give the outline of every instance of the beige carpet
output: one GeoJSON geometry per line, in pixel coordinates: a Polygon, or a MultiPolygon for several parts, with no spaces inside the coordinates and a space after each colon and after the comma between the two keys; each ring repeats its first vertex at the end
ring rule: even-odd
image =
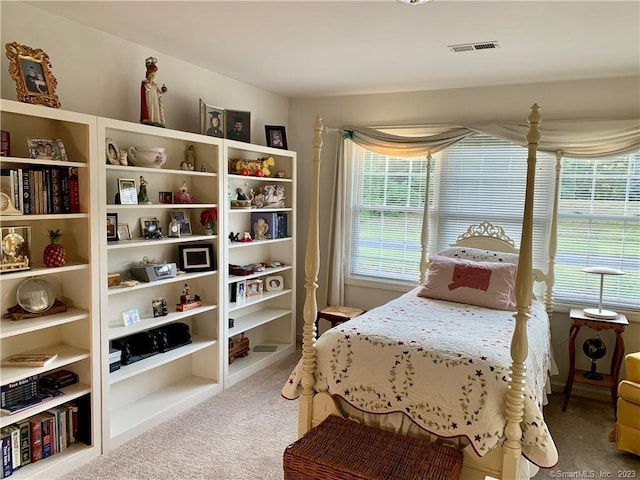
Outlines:
{"type": "MultiPolygon", "coordinates": [[[[161,480],[165,479],[232,480],[282,480],[282,455],[286,446],[296,439],[297,402],[285,400],[280,396],[280,389],[294,366],[297,357],[293,356],[270,367],[195,407],[189,411],[143,434],[118,448],[65,476],[63,480],[161,480]]],[[[560,461],[553,470],[540,470],[535,480],[554,478],[597,478],[601,471],[612,473],[608,478],[617,479],[619,470],[635,471],[635,478],[640,478],[640,458],[619,452],[606,440],[613,421],[613,411],[610,403],[576,397],[572,397],[567,413],[561,412],[562,395],[553,395],[545,413],[559,451],[560,461]],[[596,471],[596,477],[580,476],[580,472],[596,471]]]]}

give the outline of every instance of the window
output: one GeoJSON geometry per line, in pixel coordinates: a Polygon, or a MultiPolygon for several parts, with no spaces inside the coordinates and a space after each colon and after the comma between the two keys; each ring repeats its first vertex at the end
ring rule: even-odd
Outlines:
{"type": "MultiPolygon", "coordinates": [[[[554,301],[580,306],[588,300],[597,301],[599,277],[581,272],[585,266],[613,266],[626,272],[622,277],[610,277],[605,280],[605,298],[609,305],[638,307],[640,248],[640,153],[614,159],[590,161],[564,158],[558,220],[558,250],[556,258],[554,301]]],[[[349,225],[348,279],[363,278],[384,282],[416,282],[419,275],[420,244],[427,163],[427,158],[396,158],[371,152],[348,141],[353,151],[351,169],[351,207],[349,225]]],[[[446,247],[471,224],[486,220],[499,225],[519,244],[520,240],[526,176],[526,148],[478,133],[433,156],[429,197],[429,253],[434,253],[446,247]]],[[[539,153],[536,165],[533,253],[533,266],[545,270],[555,177],[555,156],[539,153]]]]}
{"type": "Polygon", "coordinates": [[[626,308],[639,308],[640,298],[640,152],[628,155],[604,160],[587,160],[563,159],[561,187],[558,211],[558,253],[556,258],[554,295],[556,300],[572,304],[597,303],[599,298],[600,276],[583,274],[582,267],[603,266],[617,268],[626,273],[622,276],[608,276],[604,279],[603,304],[626,308]]]}

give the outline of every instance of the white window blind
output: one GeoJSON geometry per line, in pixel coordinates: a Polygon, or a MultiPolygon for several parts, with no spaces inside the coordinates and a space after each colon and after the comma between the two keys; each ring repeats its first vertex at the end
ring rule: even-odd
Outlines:
{"type": "Polygon", "coordinates": [[[637,309],[640,305],[640,152],[628,155],[604,160],[576,160],[567,158],[562,160],[562,177],[558,216],[558,252],[556,264],[555,300],[580,305],[587,303],[597,304],[599,297],[600,276],[584,274],[581,270],[586,267],[604,266],[616,268],[625,272],[624,276],[608,276],[604,278],[603,304],[637,309]]]}

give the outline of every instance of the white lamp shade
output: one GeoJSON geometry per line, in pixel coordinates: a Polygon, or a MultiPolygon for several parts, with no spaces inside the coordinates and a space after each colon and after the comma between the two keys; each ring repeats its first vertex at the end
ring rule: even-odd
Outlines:
{"type": "Polygon", "coordinates": [[[583,309],[583,312],[586,316],[599,319],[615,319],[619,315],[615,312],[610,310],[605,310],[602,308],[603,304],[603,284],[605,275],[624,275],[624,272],[618,269],[607,267],[587,267],[582,270],[583,272],[593,274],[600,274],[600,283],[599,308],[587,308],[583,309]]]}

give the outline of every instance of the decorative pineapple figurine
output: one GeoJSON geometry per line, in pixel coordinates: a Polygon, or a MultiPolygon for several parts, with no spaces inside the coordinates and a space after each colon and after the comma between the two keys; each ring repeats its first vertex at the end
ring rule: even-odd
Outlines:
{"type": "Polygon", "coordinates": [[[48,235],[50,240],[50,244],[46,246],[43,252],[43,261],[46,266],[51,267],[61,267],[65,265],[67,258],[65,247],[58,243],[63,235],[60,233],[60,229],[56,230],[49,230],[48,235]]]}

